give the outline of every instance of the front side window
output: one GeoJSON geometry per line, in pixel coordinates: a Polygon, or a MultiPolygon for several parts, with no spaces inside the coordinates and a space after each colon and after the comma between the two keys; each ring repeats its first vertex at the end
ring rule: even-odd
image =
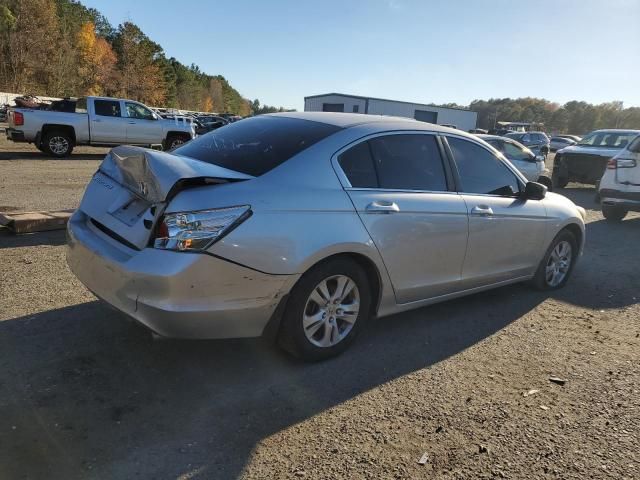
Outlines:
{"type": "Polygon", "coordinates": [[[143,106],[139,104],[135,103],[126,102],[126,108],[128,117],[131,118],[147,120],[154,120],[155,118],[153,114],[150,110],[143,106]]]}
{"type": "Polygon", "coordinates": [[[201,136],[172,151],[173,154],[187,157],[253,176],[261,176],[321,140],[340,130],[337,126],[318,122],[288,117],[261,115],[230,124],[201,136]]]}
{"type": "Polygon", "coordinates": [[[461,191],[465,193],[487,194],[505,196],[515,196],[520,190],[520,183],[515,175],[501,160],[486,149],[470,141],[448,136],[448,142],[453,154],[461,182],[461,191]]]}
{"type": "Polygon", "coordinates": [[[504,142],[503,152],[506,157],[511,160],[529,160],[532,156],[529,152],[518,146],[510,142],[504,142]]]}
{"type": "Polygon", "coordinates": [[[637,134],[637,132],[603,131],[595,131],[584,137],[578,144],[579,145],[609,148],[624,148],[637,134]]]}
{"type": "Polygon", "coordinates": [[[120,101],[102,100],[94,100],[94,104],[95,114],[100,116],[115,117],[121,117],[120,101]]]}
{"type": "Polygon", "coordinates": [[[379,181],[380,188],[437,191],[448,191],[447,184],[442,160],[437,142],[433,135],[413,134],[401,134],[376,137],[369,141],[373,158],[379,181]]]}

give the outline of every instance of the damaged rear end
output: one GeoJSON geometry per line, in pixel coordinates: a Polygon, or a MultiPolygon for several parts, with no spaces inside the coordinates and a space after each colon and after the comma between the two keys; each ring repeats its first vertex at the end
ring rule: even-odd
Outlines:
{"type": "Polygon", "coordinates": [[[167,207],[179,193],[192,188],[210,188],[207,194],[214,198],[220,186],[252,180],[252,176],[189,158],[136,147],[116,147],[107,155],[87,187],[79,208],[70,219],[68,226],[68,263],[72,271],[95,295],[163,336],[186,338],[219,338],[259,336],[279,302],[280,293],[289,280],[288,276],[276,276],[256,271],[208,254],[206,248],[251,216],[250,206],[241,202],[220,208],[177,213],[166,213],[167,207]]]}

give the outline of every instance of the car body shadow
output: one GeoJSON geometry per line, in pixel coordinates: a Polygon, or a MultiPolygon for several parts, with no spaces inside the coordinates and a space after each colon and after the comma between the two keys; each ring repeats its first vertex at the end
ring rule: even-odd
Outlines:
{"type": "Polygon", "coordinates": [[[32,152],[28,151],[0,151],[0,161],[23,160],[45,161],[48,160],[63,161],[86,160],[100,160],[104,159],[105,153],[85,153],[73,154],[68,157],[60,159],[52,157],[42,152],[36,150],[32,152]]]}
{"type": "Polygon", "coordinates": [[[56,230],[32,233],[24,234],[14,234],[7,228],[0,228],[0,250],[7,248],[12,248],[29,247],[43,245],[58,246],[66,244],[66,235],[65,230],[56,230]]]}
{"type": "Polygon", "coordinates": [[[0,322],[0,382],[3,398],[0,408],[0,478],[131,478],[137,473],[143,478],[235,478],[240,475],[257,444],[272,434],[304,420],[393,379],[436,364],[486,339],[536,307],[546,296],[522,286],[516,285],[381,319],[372,320],[357,342],[343,355],[321,363],[305,364],[290,357],[262,339],[214,341],[152,341],[147,331],[97,301],[0,322]]]}

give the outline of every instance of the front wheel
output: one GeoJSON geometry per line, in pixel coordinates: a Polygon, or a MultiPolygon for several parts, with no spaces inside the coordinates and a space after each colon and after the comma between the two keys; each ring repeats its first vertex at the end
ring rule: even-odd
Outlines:
{"type": "Polygon", "coordinates": [[[179,135],[169,135],[166,140],[165,143],[165,150],[168,151],[172,150],[187,142],[188,140],[189,139],[185,136],[179,135]]]}
{"type": "Polygon", "coordinates": [[[537,183],[539,183],[547,187],[548,191],[553,191],[553,184],[552,179],[546,176],[540,176],[537,181],[537,183]]]}
{"type": "Polygon", "coordinates": [[[574,235],[569,230],[563,230],[554,238],[539,265],[535,275],[532,280],[533,286],[540,290],[554,290],[562,288],[567,282],[570,276],[577,258],[578,250],[578,243],[574,235]]]}
{"type": "Polygon", "coordinates": [[[622,221],[627,214],[628,210],[617,206],[611,205],[602,205],[602,211],[603,215],[607,221],[614,222],[618,222],[622,221]]]}
{"type": "Polygon", "coordinates": [[[346,349],[354,340],[366,321],[369,314],[371,302],[370,286],[364,270],[356,263],[346,258],[337,258],[315,266],[303,275],[292,290],[283,316],[278,338],[279,343],[285,350],[306,361],[317,361],[337,355],[346,349]]]}

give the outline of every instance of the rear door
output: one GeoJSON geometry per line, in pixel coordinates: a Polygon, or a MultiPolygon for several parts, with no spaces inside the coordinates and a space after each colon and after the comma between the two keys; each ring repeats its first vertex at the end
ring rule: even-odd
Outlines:
{"type": "Polygon", "coordinates": [[[398,132],[373,137],[341,152],[337,158],[337,165],[344,173],[345,188],[366,228],[381,254],[393,284],[397,302],[401,304],[433,297],[455,291],[460,281],[468,234],[466,207],[461,197],[454,191],[448,164],[444,163],[440,142],[434,135],[414,132],[398,132]]]}
{"type": "Polygon", "coordinates": [[[465,138],[448,136],[447,141],[455,163],[459,193],[465,202],[469,217],[469,240],[462,273],[462,281],[466,289],[491,284],[531,274],[542,257],[546,226],[546,210],[541,201],[521,199],[519,193],[523,187],[522,183],[504,162],[486,147],[465,138]]]}
{"type": "Polygon", "coordinates": [[[126,137],[127,143],[132,144],[146,145],[157,144],[162,142],[163,129],[160,121],[153,114],[150,109],[136,102],[125,102],[125,110],[127,119],[126,126],[126,137]]]}
{"type": "Polygon", "coordinates": [[[90,131],[91,139],[91,143],[121,144],[126,143],[126,120],[122,114],[122,102],[118,100],[104,99],[93,99],[93,110],[91,118],[91,126],[90,131]]]}

